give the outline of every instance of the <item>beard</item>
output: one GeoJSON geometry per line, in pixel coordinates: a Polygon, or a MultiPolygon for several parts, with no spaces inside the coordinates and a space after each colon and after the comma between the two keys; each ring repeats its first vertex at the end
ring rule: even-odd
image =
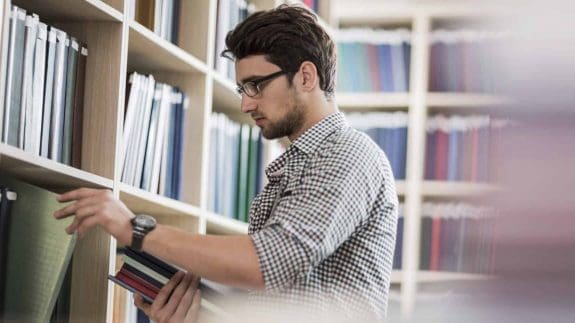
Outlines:
{"type": "Polygon", "coordinates": [[[293,100],[288,106],[286,115],[280,120],[276,122],[270,123],[266,127],[262,127],[261,130],[262,136],[268,140],[273,139],[281,138],[296,133],[303,125],[305,117],[305,113],[306,109],[298,100],[293,100]]]}

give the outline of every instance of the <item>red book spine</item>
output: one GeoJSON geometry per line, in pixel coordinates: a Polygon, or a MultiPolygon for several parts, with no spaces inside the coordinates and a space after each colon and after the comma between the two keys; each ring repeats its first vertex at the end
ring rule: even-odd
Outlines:
{"type": "Polygon", "coordinates": [[[441,217],[434,217],[432,221],[431,249],[430,262],[430,270],[437,271],[439,267],[439,255],[440,251],[441,223],[441,217]]]}
{"type": "Polygon", "coordinates": [[[448,144],[448,133],[440,129],[436,132],[436,157],[435,155],[436,160],[435,165],[435,180],[446,180],[447,178],[448,144]]]}
{"type": "Polygon", "coordinates": [[[116,274],[116,278],[120,280],[126,284],[132,287],[141,293],[147,296],[152,299],[155,299],[156,295],[158,294],[150,290],[143,285],[131,278],[126,275],[122,272],[121,271],[116,274]]]}
{"type": "Polygon", "coordinates": [[[122,267],[120,271],[122,273],[133,280],[138,282],[144,286],[151,291],[158,293],[160,289],[160,288],[154,285],[150,282],[130,271],[124,267],[122,267]]]}
{"type": "Polygon", "coordinates": [[[370,78],[371,80],[370,89],[375,92],[384,91],[380,83],[380,79],[379,75],[380,71],[378,46],[373,44],[367,44],[368,64],[369,62],[370,78]]]}

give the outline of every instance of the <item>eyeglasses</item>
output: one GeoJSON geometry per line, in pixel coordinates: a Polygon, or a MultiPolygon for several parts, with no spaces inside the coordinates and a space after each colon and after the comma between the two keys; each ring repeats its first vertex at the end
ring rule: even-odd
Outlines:
{"type": "Polygon", "coordinates": [[[254,97],[261,93],[261,89],[260,87],[264,82],[269,81],[282,75],[287,73],[285,71],[281,70],[268,75],[246,82],[242,85],[238,85],[236,89],[237,93],[241,96],[243,93],[249,97],[254,97]]]}

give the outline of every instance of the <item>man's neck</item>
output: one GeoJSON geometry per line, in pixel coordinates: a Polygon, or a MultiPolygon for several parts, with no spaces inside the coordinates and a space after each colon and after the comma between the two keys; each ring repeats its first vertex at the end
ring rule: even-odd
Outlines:
{"type": "Polygon", "coordinates": [[[304,133],[325,118],[339,111],[336,105],[334,100],[323,100],[318,103],[314,108],[310,109],[301,128],[293,134],[288,136],[288,139],[292,142],[298,138],[304,133]]]}

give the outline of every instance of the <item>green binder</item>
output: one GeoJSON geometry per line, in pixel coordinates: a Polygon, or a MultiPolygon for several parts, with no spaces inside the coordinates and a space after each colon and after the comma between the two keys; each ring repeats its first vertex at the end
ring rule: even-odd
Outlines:
{"type": "Polygon", "coordinates": [[[12,204],[8,253],[4,306],[4,321],[27,322],[48,322],[50,318],[64,279],[76,241],[76,235],[66,235],[65,228],[72,222],[72,218],[57,220],[53,217],[53,213],[64,205],[57,202],[55,194],[46,190],[0,174],[0,186],[9,187],[18,194],[18,198],[12,204]]]}

